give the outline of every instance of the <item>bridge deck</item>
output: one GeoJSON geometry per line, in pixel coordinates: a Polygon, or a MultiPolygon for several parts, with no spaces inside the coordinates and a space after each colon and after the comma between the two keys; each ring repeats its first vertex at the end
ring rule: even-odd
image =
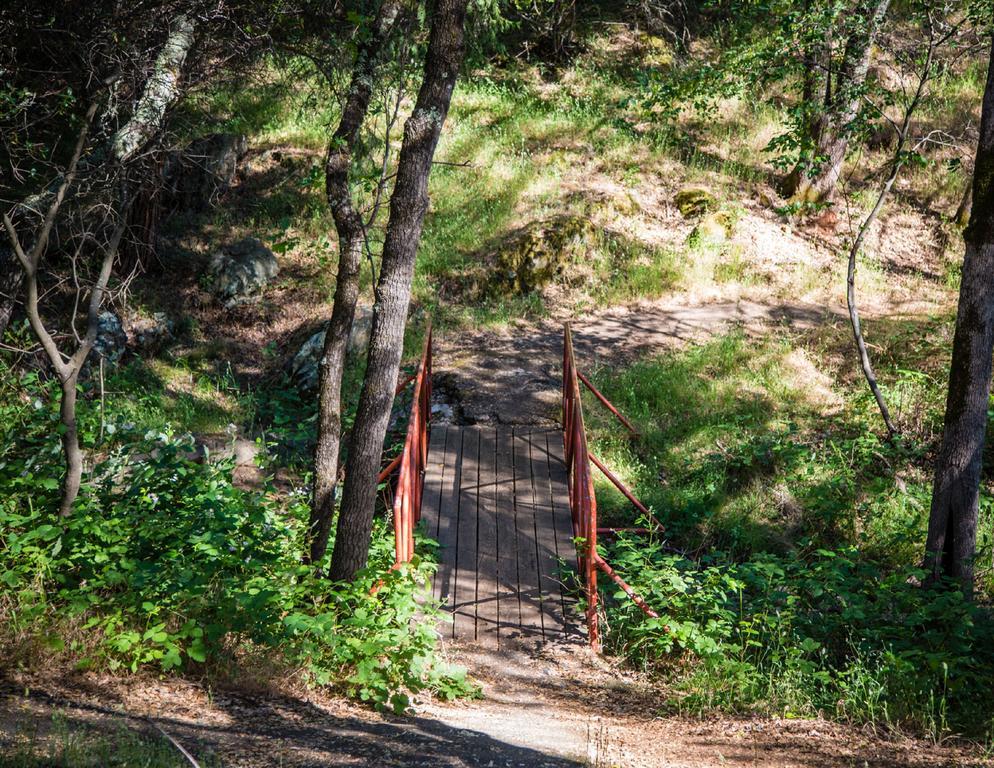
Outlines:
{"type": "Polygon", "coordinates": [[[433,585],[434,594],[454,616],[453,624],[441,627],[444,635],[493,647],[552,639],[579,634],[574,607],[562,586],[563,566],[575,570],[576,558],[569,507],[567,479],[561,431],[526,427],[441,426],[432,427],[421,515],[429,535],[440,543],[439,566],[433,585]]]}

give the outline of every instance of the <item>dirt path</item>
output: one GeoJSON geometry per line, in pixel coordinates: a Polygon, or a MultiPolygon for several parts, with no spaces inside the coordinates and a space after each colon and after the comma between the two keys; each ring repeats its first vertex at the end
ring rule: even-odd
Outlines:
{"type": "Polygon", "coordinates": [[[423,711],[449,726],[479,732],[496,741],[570,760],[576,765],[627,768],[703,768],[743,765],[771,768],[826,768],[830,766],[859,766],[863,768],[897,768],[901,766],[968,766],[991,765],[967,750],[896,737],[889,740],[866,730],[821,720],[713,717],[706,720],[659,715],[659,694],[646,681],[589,652],[583,644],[548,646],[538,653],[490,654],[468,647],[455,649],[455,655],[484,685],[485,696],[481,701],[429,706],[423,711]]]}
{"type": "MultiPolygon", "coordinates": [[[[563,319],[556,318],[532,324],[522,322],[500,330],[486,330],[438,337],[435,356],[436,388],[454,404],[457,417],[468,423],[547,424],[558,420],[560,389],[563,319]]],[[[736,328],[759,332],[781,325],[802,329],[825,323],[846,321],[842,310],[813,305],[793,304],[768,305],[745,301],[690,305],[662,301],[592,312],[572,321],[578,364],[588,371],[600,363],[629,361],[736,328]]]]}
{"type": "Polygon", "coordinates": [[[0,687],[0,755],[10,754],[14,741],[51,732],[53,714],[58,713],[73,729],[92,728],[112,735],[122,728],[155,736],[149,717],[200,759],[231,768],[324,768],[335,766],[454,768],[576,768],[583,766],[630,768],[705,768],[746,765],[761,768],[827,768],[831,766],[882,768],[992,765],[974,750],[899,738],[887,739],[865,730],[824,721],[718,717],[702,720],[658,715],[658,694],[643,680],[591,655],[583,644],[569,644],[507,654],[484,653],[469,647],[450,649],[458,660],[467,664],[484,687],[484,699],[446,704],[422,700],[412,716],[398,717],[378,714],[317,692],[275,693],[217,690],[199,682],[77,675],[46,681],[23,678],[0,687]]]}

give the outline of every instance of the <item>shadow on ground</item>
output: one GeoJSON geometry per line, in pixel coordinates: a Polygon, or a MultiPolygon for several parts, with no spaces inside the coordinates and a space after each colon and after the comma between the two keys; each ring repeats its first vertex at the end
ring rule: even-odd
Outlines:
{"type": "MultiPolygon", "coordinates": [[[[512,327],[504,331],[483,330],[453,338],[440,338],[435,358],[436,371],[444,375],[445,387],[458,401],[462,418],[465,423],[554,425],[559,419],[562,360],[562,323],[548,319],[530,328],[512,327]]],[[[651,305],[618,308],[581,317],[572,322],[578,367],[586,373],[599,364],[619,365],[738,327],[754,330],[777,325],[806,329],[837,318],[838,313],[821,306],[785,304],[767,305],[744,301],[688,306],[651,305]]]]}
{"type": "MultiPolygon", "coordinates": [[[[575,768],[583,763],[500,741],[477,731],[456,728],[426,717],[401,717],[332,713],[310,702],[287,698],[259,697],[217,692],[204,712],[153,713],[153,722],[200,758],[214,757],[214,764],[252,768],[267,766],[303,768],[338,766],[417,766],[430,767],[523,766],[539,768],[575,768]]],[[[51,729],[53,713],[59,713],[69,730],[96,730],[111,734],[123,726],[151,736],[155,731],[145,718],[79,699],[34,692],[8,690],[0,691],[0,751],[9,751],[18,737],[34,733],[43,735],[51,729]]]]}

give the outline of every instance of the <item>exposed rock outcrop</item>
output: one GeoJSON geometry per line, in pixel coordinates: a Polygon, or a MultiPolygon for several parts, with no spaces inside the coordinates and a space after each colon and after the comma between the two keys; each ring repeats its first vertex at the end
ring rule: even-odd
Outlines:
{"type": "Polygon", "coordinates": [[[272,251],[256,238],[248,237],[234,243],[224,246],[212,255],[208,267],[208,274],[213,292],[229,308],[250,300],[258,296],[264,288],[279,272],[279,266],[276,258],[272,251]]]}

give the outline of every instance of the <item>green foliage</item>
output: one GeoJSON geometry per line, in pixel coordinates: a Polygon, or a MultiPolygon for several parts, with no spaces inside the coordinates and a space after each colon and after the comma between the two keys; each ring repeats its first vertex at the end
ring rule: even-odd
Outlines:
{"type": "Polygon", "coordinates": [[[642,663],[666,666],[688,658],[673,706],[698,713],[714,708],[802,716],[823,713],[846,719],[910,726],[939,737],[953,727],[981,732],[994,716],[989,690],[994,662],[994,622],[986,610],[966,602],[958,590],[926,590],[917,585],[923,574],[914,568],[886,569],[862,557],[855,549],[808,549],[794,556],[759,554],[739,563],[717,553],[697,561],[666,553],[659,544],[624,538],[609,550],[609,559],[640,594],[661,611],[659,619],[647,619],[620,593],[611,607],[611,640],[617,650],[642,663]]]}
{"type": "MultiPolygon", "coordinates": [[[[0,459],[0,579],[6,596],[0,607],[6,621],[5,644],[24,638],[53,652],[68,652],[80,667],[137,668],[150,665],[165,671],[209,663],[223,665],[259,654],[300,670],[316,685],[333,685],[376,706],[405,710],[410,693],[428,687],[450,696],[469,691],[462,672],[440,665],[435,656],[434,608],[415,601],[434,566],[422,560],[392,571],[392,543],[384,525],[377,526],[370,567],[352,584],[331,584],[299,561],[308,512],[306,492],[279,498],[270,487],[260,492],[240,490],[231,484],[232,464],[198,460],[190,437],[118,427],[113,445],[104,444],[72,517],[63,520],[54,515],[61,471],[57,436],[51,428],[56,404],[52,389],[24,376],[22,397],[3,399],[4,447],[0,459]]],[[[83,415],[82,425],[92,424],[92,415],[83,415]]]]}
{"type": "MultiPolygon", "coordinates": [[[[873,405],[860,382],[828,392],[816,364],[824,360],[793,338],[757,340],[736,333],[612,373],[597,373],[597,386],[640,427],[637,441],[629,444],[610,417],[592,402],[586,412],[594,450],[625,478],[667,527],[667,542],[625,536],[605,546],[605,558],[661,615],[649,620],[621,593],[607,596],[608,642],[613,650],[668,677],[677,691],[667,706],[696,713],[717,709],[803,716],[818,715],[904,726],[938,736],[956,729],[981,734],[994,716],[988,692],[994,679],[994,620],[984,602],[991,586],[984,576],[980,604],[968,604],[957,590],[923,589],[917,567],[924,545],[931,475],[925,462],[928,442],[941,422],[942,384],[922,360],[936,354],[921,323],[877,332],[880,381],[890,401],[899,405],[908,436],[891,445],[876,436],[873,405]],[[674,554],[673,543],[688,553],[674,554]]],[[[629,506],[611,488],[597,487],[598,503],[606,523],[627,525],[637,522],[629,506]]],[[[991,547],[990,495],[983,492],[979,561],[989,562],[991,547]]]]}
{"type": "MultiPolygon", "coordinates": [[[[963,23],[979,30],[990,23],[983,10],[991,1],[952,3],[923,0],[891,5],[890,13],[883,21],[884,33],[878,33],[874,19],[875,4],[864,0],[817,0],[802,2],[795,0],[706,0],[700,10],[715,22],[707,30],[709,54],[686,58],[675,66],[645,66],[638,75],[639,95],[627,98],[626,106],[639,105],[644,116],[670,124],[686,109],[706,118],[715,116],[721,101],[738,95],[768,104],[778,114],[781,130],[765,146],[771,163],[778,172],[797,168],[812,176],[827,159],[818,148],[819,133],[828,130],[850,139],[866,139],[875,128],[886,133],[895,107],[908,108],[929,55],[929,82],[916,109],[927,112],[934,93],[955,72],[962,45],[954,34],[938,50],[928,54],[929,33],[939,39],[938,27],[963,23]],[[882,68],[900,72],[901,85],[880,77],[847,79],[846,73],[860,69],[856,64],[868,41],[882,68]],[[921,39],[921,45],[907,46],[903,41],[921,39]],[[827,88],[824,73],[832,72],[832,81],[827,88]]],[[[898,159],[901,164],[924,165],[934,162],[916,150],[898,159]]]]}

